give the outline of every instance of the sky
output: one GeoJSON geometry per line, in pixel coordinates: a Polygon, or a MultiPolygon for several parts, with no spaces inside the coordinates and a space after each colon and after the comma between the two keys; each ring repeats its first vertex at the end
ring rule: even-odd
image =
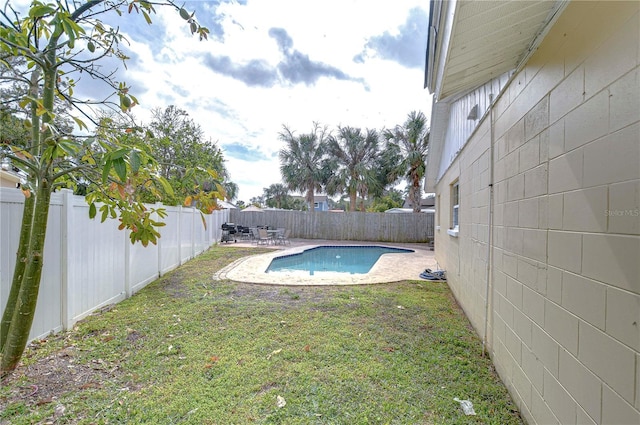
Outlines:
{"type": "MultiPolygon", "coordinates": [[[[408,0],[204,0],[184,2],[186,10],[193,12],[200,23],[211,31],[209,40],[201,41],[189,32],[187,24],[174,9],[158,7],[149,27],[140,15],[108,18],[108,22],[118,26],[129,42],[125,50],[130,57],[126,69],[113,59],[104,63],[104,69],[116,69],[116,78],[125,80],[140,103],[131,112],[145,124],[151,120],[150,110],[173,105],[184,110],[203,129],[206,139],[215,141],[223,151],[230,177],[239,187],[238,199],[247,202],[272,184],[281,182],[278,152],[285,146],[278,136],[284,124],[298,134],[311,132],[314,121],[335,130],[339,125],[381,130],[402,124],[411,110],[420,110],[430,117],[431,97],[423,86],[428,20],[428,1],[408,0]]],[[[79,96],[100,97],[104,88],[87,82],[76,90],[79,96]]],[[[18,3],[29,3],[25,0],[13,0],[18,3]]]]}

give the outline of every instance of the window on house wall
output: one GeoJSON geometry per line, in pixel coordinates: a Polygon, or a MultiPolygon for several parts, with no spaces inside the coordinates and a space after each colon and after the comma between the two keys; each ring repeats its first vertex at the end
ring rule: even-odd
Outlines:
{"type": "Polygon", "coordinates": [[[314,209],[318,209],[319,208],[319,204],[318,202],[314,202],[314,209]]]}
{"type": "Polygon", "coordinates": [[[451,186],[451,222],[450,228],[447,232],[452,236],[458,237],[459,225],[459,182],[455,181],[451,186]]]}

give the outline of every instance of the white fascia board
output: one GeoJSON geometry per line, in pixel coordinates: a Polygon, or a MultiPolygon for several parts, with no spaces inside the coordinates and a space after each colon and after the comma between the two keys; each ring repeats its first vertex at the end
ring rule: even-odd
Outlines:
{"type": "Polygon", "coordinates": [[[448,62],[451,45],[451,40],[456,22],[455,17],[459,6],[457,0],[451,0],[442,2],[442,18],[444,21],[440,23],[438,30],[438,46],[434,63],[436,70],[433,88],[434,99],[440,100],[442,84],[448,62]]]}

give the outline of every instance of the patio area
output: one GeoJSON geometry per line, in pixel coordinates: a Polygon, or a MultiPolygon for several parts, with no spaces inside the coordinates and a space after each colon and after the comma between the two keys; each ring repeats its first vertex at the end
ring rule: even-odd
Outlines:
{"type": "MultiPolygon", "coordinates": [[[[433,253],[426,244],[343,241],[323,240],[291,239],[291,245],[267,245],[273,252],[254,255],[239,259],[218,271],[214,276],[215,280],[230,280],[238,282],[291,286],[338,285],[353,285],[372,284],[396,282],[406,280],[420,280],[419,274],[427,268],[433,269],[438,268],[433,253]],[[265,272],[273,258],[287,254],[298,253],[311,248],[324,245],[357,246],[372,245],[411,249],[414,253],[398,253],[382,255],[367,274],[356,274],[329,272],[317,272],[312,276],[305,272],[265,272]]],[[[235,243],[222,243],[220,247],[257,247],[250,241],[239,241],[235,243]]]]}

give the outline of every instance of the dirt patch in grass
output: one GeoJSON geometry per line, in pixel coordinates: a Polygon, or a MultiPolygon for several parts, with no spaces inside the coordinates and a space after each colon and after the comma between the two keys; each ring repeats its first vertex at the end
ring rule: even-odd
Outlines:
{"type": "MultiPolygon", "coordinates": [[[[61,397],[70,392],[80,393],[102,388],[104,382],[117,379],[120,374],[117,365],[107,363],[101,360],[97,359],[87,364],[80,364],[75,361],[78,354],[77,349],[72,346],[66,346],[41,359],[38,353],[39,349],[49,341],[40,340],[32,343],[29,348],[25,361],[3,384],[7,390],[0,398],[0,411],[5,410],[9,406],[20,406],[21,409],[36,408],[47,411],[53,409],[53,415],[43,417],[44,423],[52,421],[63,413],[64,407],[58,404],[61,397]]],[[[0,420],[1,424],[8,424],[12,421],[0,420]]]]}
{"type": "Polygon", "coordinates": [[[213,273],[240,257],[256,253],[255,249],[215,248],[156,281],[130,299],[88,317],[69,332],[31,345],[20,368],[0,388],[0,424],[62,423],[71,424],[112,423],[187,423],[191,424],[240,423],[328,424],[333,423],[483,423],[522,424],[519,414],[488,360],[480,356],[480,343],[444,283],[413,282],[353,287],[276,287],[212,280],[213,273]],[[478,416],[465,417],[454,397],[473,400],[478,416]],[[287,403],[281,408],[280,398],[287,403]]]}

